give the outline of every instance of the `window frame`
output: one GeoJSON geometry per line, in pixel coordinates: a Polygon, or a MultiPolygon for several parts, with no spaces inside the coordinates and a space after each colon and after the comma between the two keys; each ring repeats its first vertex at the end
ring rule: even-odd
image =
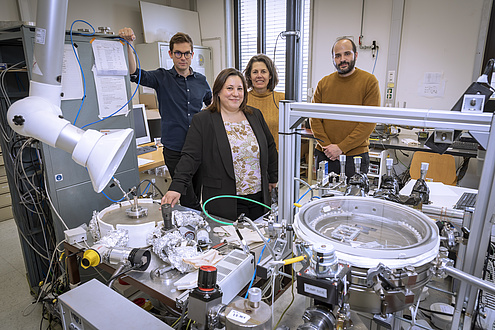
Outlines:
{"type": "MultiPolygon", "coordinates": [[[[306,65],[307,71],[302,73],[301,77],[302,81],[301,96],[301,101],[310,101],[311,97],[307,94],[311,79],[311,56],[312,30],[313,0],[302,0],[304,9],[309,11],[304,15],[307,20],[306,25],[308,30],[306,35],[307,41],[306,54],[304,44],[302,46],[302,51],[301,55],[303,60],[303,72],[306,65]]],[[[256,35],[257,39],[257,53],[265,53],[273,59],[273,54],[267,54],[267,42],[266,33],[267,29],[266,22],[266,0],[256,0],[257,6],[257,31],[256,35]]],[[[247,64],[242,63],[241,42],[241,3],[245,0],[236,0],[234,3],[234,27],[236,32],[234,40],[235,48],[235,67],[241,71],[245,70],[240,64],[247,64]]],[[[279,85],[285,86],[285,48],[284,50],[284,68],[278,67],[280,81],[279,85]]],[[[276,44],[277,48],[280,47],[281,42],[285,42],[285,39],[280,38],[276,44]]],[[[301,22],[301,29],[304,34],[305,22],[303,17],[303,22],[301,22]]],[[[275,89],[281,91],[281,88],[275,89]]]]}

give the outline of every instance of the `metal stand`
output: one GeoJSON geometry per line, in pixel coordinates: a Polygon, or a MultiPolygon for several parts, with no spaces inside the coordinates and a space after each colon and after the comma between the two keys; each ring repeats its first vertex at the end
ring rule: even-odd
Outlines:
{"type": "MultiPolygon", "coordinates": [[[[280,102],[280,133],[279,192],[279,215],[290,223],[293,222],[293,205],[295,201],[294,188],[294,177],[298,177],[294,160],[294,151],[296,147],[295,129],[299,126],[303,118],[316,118],[336,120],[344,120],[443,129],[468,130],[486,148],[486,156],[482,171],[476,208],[473,214],[471,231],[465,254],[470,257],[465,260],[460,270],[481,279],[486,250],[490,239],[495,205],[495,134],[492,134],[493,120],[493,114],[489,113],[468,114],[454,111],[361,106],[280,102]]],[[[462,324],[465,330],[470,328],[475,306],[478,289],[463,281],[458,293],[455,311],[451,329],[459,329],[462,324]],[[465,307],[465,314],[461,313],[465,307]]]]}

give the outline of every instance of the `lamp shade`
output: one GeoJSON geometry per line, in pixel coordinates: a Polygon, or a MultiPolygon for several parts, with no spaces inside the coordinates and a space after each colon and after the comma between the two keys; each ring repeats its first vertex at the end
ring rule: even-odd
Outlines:
{"type": "MultiPolygon", "coordinates": [[[[105,135],[98,132],[96,132],[102,135],[97,141],[91,151],[87,160],[86,165],[93,187],[96,192],[101,192],[112,178],[125,155],[133,137],[133,130],[129,128],[105,135]]],[[[73,159],[77,149],[77,145],[73,153],[73,159]]]]}
{"type": "Polygon", "coordinates": [[[72,159],[79,164],[87,168],[95,192],[101,192],[111,179],[125,155],[133,137],[133,130],[128,128],[112,132],[106,135],[96,130],[81,130],[60,116],[60,108],[44,98],[35,96],[29,96],[14,103],[8,110],[9,125],[19,134],[38,139],[43,142],[72,154],[72,159]]]}

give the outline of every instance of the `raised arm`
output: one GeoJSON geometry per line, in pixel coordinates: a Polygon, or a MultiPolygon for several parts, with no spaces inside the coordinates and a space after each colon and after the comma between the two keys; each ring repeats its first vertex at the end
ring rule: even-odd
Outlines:
{"type": "MultiPolygon", "coordinates": [[[[133,45],[133,41],[135,40],[135,35],[132,29],[130,28],[125,27],[125,28],[119,30],[119,35],[122,39],[126,40],[129,44],[133,45]]],[[[129,45],[127,45],[128,59],[129,69],[129,73],[132,74],[136,71],[137,67],[136,65],[136,61],[134,53],[132,49],[129,45]]]]}

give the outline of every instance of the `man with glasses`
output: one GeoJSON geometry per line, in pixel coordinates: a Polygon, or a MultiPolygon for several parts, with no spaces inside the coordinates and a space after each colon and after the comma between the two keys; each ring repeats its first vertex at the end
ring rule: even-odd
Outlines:
{"type": "MultiPolygon", "coordinates": [[[[163,152],[165,163],[172,177],[174,177],[175,169],[180,159],[182,149],[188,129],[191,123],[193,115],[201,111],[203,104],[207,105],[211,103],[212,93],[204,75],[194,71],[190,66],[194,55],[192,39],[186,33],[178,32],[169,41],[169,55],[175,65],[169,70],[161,68],[151,71],[141,70],[141,85],[152,88],[156,91],[161,119],[161,141],[163,145],[163,152]]],[[[200,173],[196,173],[192,180],[193,186],[188,186],[186,194],[181,196],[181,205],[200,210],[199,198],[201,190],[200,173]]],[[[131,75],[131,81],[137,83],[139,73],[132,48],[128,44],[127,49],[128,53],[129,71],[131,75]]],[[[135,34],[131,28],[124,28],[119,31],[119,36],[132,44],[135,39],[135,34]]]]}

